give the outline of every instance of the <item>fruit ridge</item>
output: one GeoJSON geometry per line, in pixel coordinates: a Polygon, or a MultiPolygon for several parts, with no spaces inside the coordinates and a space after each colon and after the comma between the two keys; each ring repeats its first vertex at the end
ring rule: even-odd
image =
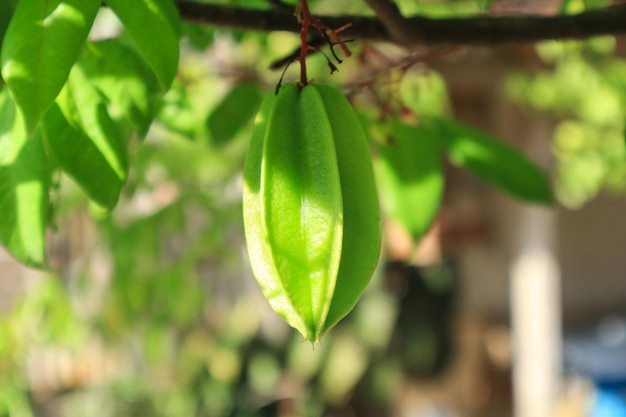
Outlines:
{"type": "Polygon", "coordinates": [[[257,115],[245,164],[243,200],[246,238],[250,260],[254,274],[272,308],[289,324],[301,332],[306,339],[316,341],[342,318],[351,311],[369,282],[377,264],[380,250],[380,213],[372,165],[367,141],[354,111],[342,93],[334,87],[322,84],[309,84],[303,87],[285,83],[275,95],[273,91],[265,98],[257,115]]]}

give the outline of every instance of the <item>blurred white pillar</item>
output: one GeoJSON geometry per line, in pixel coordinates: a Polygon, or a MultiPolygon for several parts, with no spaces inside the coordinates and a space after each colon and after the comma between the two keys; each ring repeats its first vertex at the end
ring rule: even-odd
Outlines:
{"type": "Polygon", "coordinates": [[[552,417],[560,390],[561,372],[561,301],[559,268],[555,248],[556,221],[555,212],[543,208],[526,206],[521,211],[519,218],[519,242],[517,254],[513,261],[510,272],[510,289],[513,336],[513,353],[514,417],[552,417]]]}

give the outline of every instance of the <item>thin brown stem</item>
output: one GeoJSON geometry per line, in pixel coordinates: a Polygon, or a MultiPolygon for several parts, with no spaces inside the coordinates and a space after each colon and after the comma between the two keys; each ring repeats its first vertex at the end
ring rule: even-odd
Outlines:
{"type": "Polygon", "coordinates": [[[300,66],[300,82],[303,87],[308,84],[307,70],[306,63],[306,58],[310,48],[311,48],[308,42],[308,35],[309,29],[313,22],[313,20],[308,5],[307,0],[299,0],[297,11],[296,13],[299,14],[298,20],[300,21],[301,25],[300,37],[301,45],[300,53],[298,59],[300,66]]]}

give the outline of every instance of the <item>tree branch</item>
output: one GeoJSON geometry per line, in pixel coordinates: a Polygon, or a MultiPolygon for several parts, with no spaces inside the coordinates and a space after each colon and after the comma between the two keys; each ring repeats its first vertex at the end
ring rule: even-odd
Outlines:
{"type": "MultiPolygon", "coordinates": [[[[569,16],[521,16],[481,17],[435,19],[418,16],[404,18],[401,40],[389,33],[381,22],[375,17],[345,15],[341,16],[317,16],[326,26],[335,28],[351,22],[352,26],[341,33],[347,37],[375,41],[385,41],[399,43],[409,46],[423,44],[486,45],[510,42],[532,42],[551,39],[581,39],[599,35],[609,35],[626,34],[626,4],[622,4],[569,16]]],[[[180,0],[177,4],[182,17],[187,21],[221,27],[258,31],[287,31],[298,34],[300,27],[292,13],[283,9],[261,10],[180,0]]]]}
{"type": "Polygon", "coordinates": [[[366,0],[367,4],[374,12],[392,38],[398,42],[403,43],[408,43],[411,39],[412,28],[408,21],[402,15],[395,3],[390,0],[366,0]]]}

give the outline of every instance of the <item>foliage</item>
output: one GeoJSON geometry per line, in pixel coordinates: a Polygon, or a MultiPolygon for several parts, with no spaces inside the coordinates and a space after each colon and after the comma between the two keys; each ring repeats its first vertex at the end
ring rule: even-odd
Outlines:
{"type": "MultiPolygon", "coordinates": [[[[400,278],[411,277],[408,292],[397,291],[381,270],[355,310],[314,352],[269,312],[242,258],[241,171],[254,116],[264,92],[272,89],[280,75],[265,70],[270,63],[292,53],[298,42],[293,34],[229,31],[180,22],[173,0],[107,1],[108,9],[95,0],[0,1],[0,244],[25,266],[54,270],[0,318],[0,416],[34,416],[38,406],[59,406],[58,415],[227,416],[284,415],[291,411],[316,417],[340,411],[351,397],[351,411],[363,416],[384,414],[398,393],[406,369],[424,376],[442,370],[449,350],[448,319],[454,292],[454,267],[445,262],[435,269],[404,271],[400,278]],[[46,241],[65,232],[75,218],[90,212],[95,237],[71,263],[61,263],[46,241]],[[301,389],[291,403],[281,389],[288,383],[301,389]],[[66,364],[56,370],[37,366],[51,362],[66,364]],[[416,326],[407,318],[418,315],[422,318],[416,326]]],[[[548,176],[520,153],[491,136],[453,120],[444,78],[432,70],[384,69],[401,80],[389,87],[375,75],[368,91],[356,95],[360,60],[348,59],[331,79],[324,56],[318,53],[309,57],[309,71],[316,79],[344,86],[370,136],[386,211],[418,241],[437,217],[445,189],[445,163],[451,162],[515,197],[546,204],[552,201],[548,176]],[[424,211],[413,216],[418,203],[424,211]]],[[[626,85],[623,60],[614,59],[611,39],[598,39],[587,42],[540,44],[538,51],[548,65],[537,74],[515,74],[507,87],[512,96],[534,108],[555,113],[563,120],[555,132],[554,150],[558,163],[557,198],[569,205],[580,205],[605,185],[615,189],[624,188],[623,144],[626,85]]],[[[398,2],[405,13],[422,12],[436,17],[484,11],[489,2],[413,2],[398,2]]],[[[313,7],[335,12],[339,2],[311,1],[313,7]]],[[[220,1],[268,9],[268,1],[220,1]]],[[[359,13],[363,6],[356,1],[340,11],[359,13]]],[[[367,53],[358,43],[350,44],[359,59],[367,53]]],[[[284,77],[295,80],[294,67],[284,77]]]]}
{"type": "MultiPolygon", "coordinates": [[[[175,5],[169,0],[155,2],[141,1],[136,4],[115,1],[108,5],[124,27],[124,32],[116,38],[90,41],[87,36],[100,6],[99,2],[79,2],[59,0],[52,2],[21,2],[16,4],[2,43],[2,75],[6,85],[3,92],[5,133],[1,146],[14,148],[5,154],[6,185],[0,199],[6,214],[0,236],[2,242],[23,264],[45,267],[45,230],[49,209],[46,198],[54,184],[51,176],[59,170],[72,178],[94,203],[106,211],[111,211],[116,205],[128,175],[127,149],[133,139],[143,137],[161,105],[164,124],[183,134],[206,133],[217,143],[224,143],[239,130],[242,123],[251,118],[260,100],[258,89],[251,83],[237,83],[204,123],[194,124],[193,107],[188,101],[189,91],[178,84],[172,91],[172,98],[161,101],[162,94],[170,89],[177,72],[179,49],[178,36],[183,32],[175,5]],[[29,168],[37,160],[38,171],[29,168]],[[24,179],[25,172],[34,177],[24,179]]],[[[547,180],[529,163],[515,164],[514,175],[503,175],[496,162],[517,158],[515,151],[509,151],[496,141],[487,140],[479,134],[443,121],[447,146],[453,161],[466,165],[488,180],[520,197],[543,201],[549,200],[547,180]],[[515,181],[525,178],[525,185],[515,181]]],[[[437,210],[436,202],[428,214],[412,233],[416,238],[425,230],[437,210]]],[[[410,107],[415,99],[405,94],[404,100],[410,107]]],[[[418,95],[418,101],[428,100],[428,95],[418,95]]],[[[410,206],[399,211],[411,211],[410,206]]]]}
{"type": "Polygon", "coordinates": [[[87,37],[100,6],[100,1],[58,1],[18,2],[6,29],[1,51],[1,73],[6,86],[3,90],[3,101],[7,109],[3,114],[4,130],[2,147],[15,147],[14,154],[21,157],[6,160],[3,165],[10,175],[0,199],[7,215],[4,220],[2,241],[21,262],[42,268],[45,264],[44,232],[51,171],[60,169],[75,180],[95,203],[108,211],[115,206],[128,172],[126,149],[133,132],[145,133],[157,107],[149,103],[155,94],[168,90],[175,76],[178,65],[178,18],[174,4],[165,0],[155,7],[147,1],[135,3],[131,8],[127,2],[112,2],[110,6],[123,23],[132,44],[121,37],[115,40],[87,43],[87,37]],[[38,147],[31,146],[29,137],[44,143],[38,147]],[[20,175],[20,171],[31,171],[32,179],[20,175]],[[10,110],[13,105],[20,111],[10,110]]]}
{"type": "Polygon", "coordinates": [[[626,60],[614,58],[615,39],[608,37],[601,37],[584,42],[548,42],[537,45],[538,53],[547,67],[535,74],[513,74],[508,81],[508,89],[517,100],[533,108],[554,113],[560,120],[554,132],[553,150],[558,161],[556,191],[561,202],[572,207],[577,207],[594,197],[603,187],[615,192],[623,190],[626,185],[625,149],[624,144],[626,132],[626,60]]]}

